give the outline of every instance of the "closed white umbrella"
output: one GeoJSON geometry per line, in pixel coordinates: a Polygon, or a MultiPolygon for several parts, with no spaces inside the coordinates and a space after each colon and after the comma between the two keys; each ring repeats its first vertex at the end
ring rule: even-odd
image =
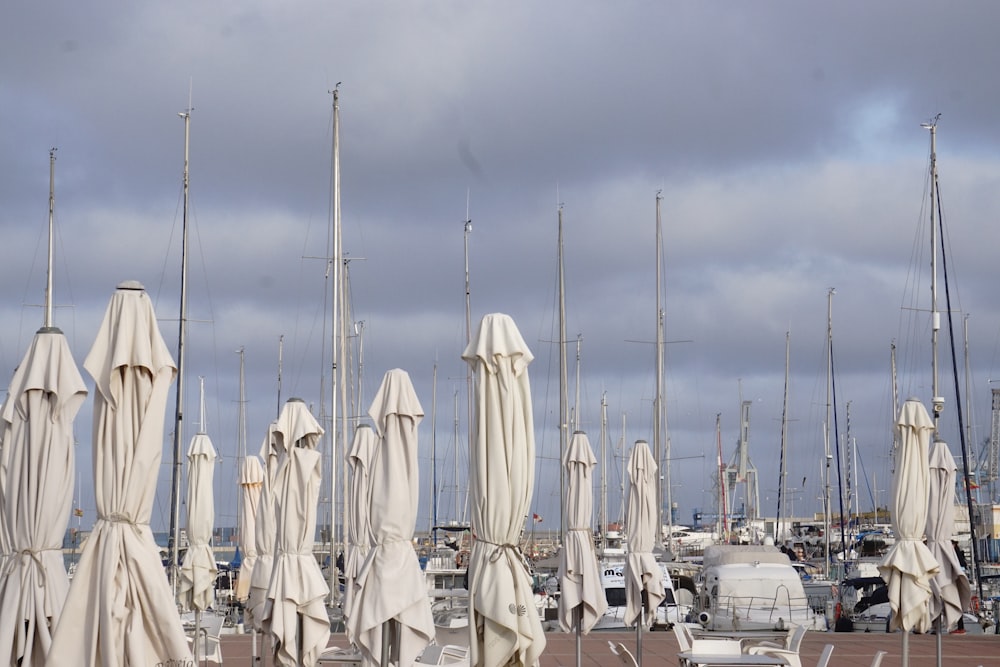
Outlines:
{"type": "Polygon", "coordinates": [[[535,605],[531,582],[523,555],[517,546],[530,505],[534,480],[535,446],[528,366],[533,357],[512,319],[505,314],[488,314],[482,319],[478,331],[461,355],[475,370],[475,436],[470,444],[469,485],[473,541],[468,572],[469,579],[470,663],[486,667],[505,665],[535,665],[547,644],[535,605]]]}
{"type": "Polygon", "coordinates": [[[120,284],[109,305],[96,340],[83,365],[95,381],[93,436],[97,522],[84,546],[52,644],[48,664],[85,666],[183,664],[192,660],[176,605],[149,525],[162,453],[166,404],[176,368],[159,331],[151,303],[140,283],[130,281],[120,284]]]}
{"type": "Polygon", "coordinates": [[[260,451],[260,458],[263,462],[263,480],[255,520],[254,542],[257,553],[257,558],[250,576],[250,587],[247,608],[253,627],[260,632],[265,631],[263,616],[267,593],[273,566],[277,529],[275,511],[274,491],[279,459],[283,449],[276,436],[277,422],[272,422],[269,426],[260,451]]]}
{"type": "MultiPolygon", "coordinates": [[[[344,615],[348,618],[352,615],[354,592],[354,585],[370,548],[370,534],[371,528],[369,520],[370,467],[378,444],[375,432],[368,424],[360,424],[355,432],[351,448],[346,461],[352,471],[350,490],[351,499],[347,513],[347,542],[344,563],[345,590],[343,606],[344,615]]],[[[346,623],[346,630],[352,643],[358,639],[353,633],[354,624],[346,623]]]]}
{"type": "MultiPolygon", "coordinates": [[[[186,503],[188,547],[178,572],[178,598],[183,609],[195,611],[195,637],[200,638],[202,613],[214,603],[214,587],[218,571],[210,542],[214,526],[214,470],[217,454],[207,433],[197,433],[191,441],[187,454],[189,465],[186,503]]],[[[206,654],[204,643],[198,641],[194,649],[196,662],[206,654]]],[[[204,424],[204,402],[202,394],[202,424],[204,424]]]]}
{"type": "Polygon", "coordinates": [[[626,610],[624,620],[627,625],[635,624],[637,637],[637,659],[640,665],[642,661],[641,641],[643,626],[655,621],[655,610],[666,597],[661,569],[653,553],[659,529],[657,525],[656,490],[658,468],[646,441],[640,440],[634,444],[629,460],[628,469],[630,484],[626,508],[626,521],[627,549],[624,573],[626,592],[626,610]]]}
{"type": "Polygon", "coordinates": [[[279,460],[274,490],[277,530],[274,561],[262,619],[274,643],[274,661],[276,665],[314,665],[329,639],[330,623],[324,601],[329,589],[313,552],[315,539],[316,517],[322,472],[322,455],[316,448],[323,430],[301,399],[288,399],[278,419],[275,436],[284,452],[279,460]]]}
{"type": "Polygon", "coordinates": [[[626,606],[625,623],[630,626],[640,621],[645,613],[646,624],[654,617],[653,613],[665,596],[662,571],[653,554],[657,536],[656,488],[658,469],[647,442],[639,439],[634,445],[629,459],[628,470],[630,484],[626,508],[627,551],[624,572],[626,583],[626,606]]]}
{"type": "Polygon", "coordinates": [[[938,664],[941,664],[940,639],[941,633],[948,630],[961,618],[963,613],[971,605],[971,588],[966,574],[962,568],[951,540],[955,530],[954,519],[956,464],[947,444],[939,439],[932,444],[929,460],[929,499],[926,532],[928,548],[941,568],[931,581],[930,617],[938,621],[937,626],[938,664]]]}
{"type": "Polygon", "coordinates": [[[86,388],[63,335],[58,329],[47,327],[37,332],[24,358],[14,374],[0,416],[0,544],[6,556],[0,564],[0,665],[43,665],[51,645],[52,634],[61,614],[69,585],[63,560],[62,545],[71,510],[75,468],[72,423],[86,396],[86,388]]]}
{"type": "Polygon", "coordinates": [[[252,575],[258,556],[256,541],[256,517],[264,481],[264,472],[258,456],[250,454],[240,462],[238,481],[240,488],[240,497],[241,509],[238,528],[239,544],[242,554],[242,559],[235,592],[236,599],[244,603],[248,602],[252,575]]]}
{"type": "Polygon", "coordinates": [[[365,664],[387,664],[390,657],[398,665],[411,665],[434,636],[434,624],[426,588],[412,541],[419,499],[418,445],[417,428],[423,417],[423,412],[407,373],[399,368],[387,372],[369,410],[379,436],[377,447],[370,463],[368,491],[370,549],[354,583],[355,595],[348,624],[359,647],[365,664]],[[389,622],[395,623],[395,655],[387,656],[389,622]]]}
{"type": "Polygon", "coordinates": [[[597,462],[586,434],[582,432],[575,432],[563,457],[563,465],[566,471],[566,529],[560,554],[559,575],[560,586],[559,617],[560,625],[565,632],[575,630],[577,637],[577,665],[581,658],[580,635],[590,631],[607,609],[607,600],[602,584],[592,532],[593,507],[592,472],[597,462]]]}
{"type": "Polygon", "coordinates": [[[214,601],[214,584],[218,572],[210,542],[214,527],[214,471],[217,455],[208,434],[198,432],[191,441],[187,454],[189,462],[187,496],[186,500],[188,548],[183,559],[179,573],[178,595],[183,608],[200,612],[209,608],[214,601]]]}
{"type": "Polygon", "coordinates": [[[880,574],[887,583],[892,616],[889,625],[889,631],[903,629],[903,659],[904,667],[908,664],[908,633],[912,630],[923,633],[930,630],[929,600],[931,596],[930,579],[940,570],[937,561],[922,540],[927,521],[929,482],[928,459],[928,443],[935,426],[921,402],[912,398],[904,402],[897,424],[899,432],[892,489],[892,525],[896,541],[879,566],[880,574]]]}

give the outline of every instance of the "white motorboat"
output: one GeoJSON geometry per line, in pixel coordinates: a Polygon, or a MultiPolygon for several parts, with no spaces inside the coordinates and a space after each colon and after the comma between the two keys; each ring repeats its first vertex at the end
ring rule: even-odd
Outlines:
{"type": "MultiPolygon", "coordinates": [[[[622,629],[626,627],[624,619],[626,610],[624,563],[608,563],[602,569],[602,581],[608,603],[606,612],[593,628],[597,630],[607,630],[622,629]]],[[[654,625],[665,626],[676,623],[684,622],[691,612],[696,591],[692,580],[685,578],[681,588],[675,588],[666,563],[660,563],[666,596],[658,608],[654,625]]]]}
{"type": "Polygon", "coordinates": [[[699,594],[696,603],[697,620],[707,630],[730,631],[783,630],[793,625],[803,625],[809,629],[826,631],[827,627],[826,617],[811,607],[800,577],[785,554],[773,546],[739,545],[712,545],[705,550],[699,594]]]}

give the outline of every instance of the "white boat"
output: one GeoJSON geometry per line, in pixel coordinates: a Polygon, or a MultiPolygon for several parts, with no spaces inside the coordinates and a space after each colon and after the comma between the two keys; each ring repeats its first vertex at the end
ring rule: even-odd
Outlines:
{"type": "Polygon", "coordinates": [[[470,639],[468,625],[468,594],[466,576],[468,550],[458,550],[445,546],[433,549],[426,556],[421,558],[435,627],[435,643],[442,646],[449,645],[468,647],[470,639]]]}
{"type": "Polygon", "coordinates": [[[615,523],[607,526],[606,530],[601,538],[601,544],[598,548],[598,556],[600,563],[609,564],[624,565],[626,553],[625,542],[625,537],[620,528],[619,524],[615,523]]]}
{"type": "Polygon", "coordinates": [[[680,525],[673,525],[667,539],[668,548],[676,553],[693,553],[702,551],[707,547],[719,543],[720,539],[716,532],[699,530],[680,525]]]}
{"type": "MultiPolygon", "coordinates": [[[[607,611],[592,629],[598,630],[613,630],[625,628],[626,600],[624,570],[624,563],[606,564],[602,569],[602,581],[608,603],[607,611]]],[[[668,627],[672,624],[684,622],[690,616],[696,592],[692,581],[681,588],[675,588],[666,563],[659,563],[663,573],[663,580],[666,596],[657,610],[654,625],[668,627]]]]}
{"type": "MultiPolygon", "coordinates": [[[[836,631],[871,632],[887,632],[891,609],[886,582],[879,576],[868,576],[843,580],[841,587],[841,604],[836,625],[836,631]]],[[[993,633],[993,624],[991,620],[977,617],[974,613],[964,612],[963,619],[965,634],[976,634],[993,633]]]]}
{"type": "Polygon", "coordinates": [[[705,629],[723,631],[784,630],[794,624],[803,625],[809,629],[825,631],[827,627],[826,616],[811,607],[800,577],[785,554],[773,546],[739,545],[713,545],[705,549],[699,594],[696,603],[697,620],[705,629]]]}

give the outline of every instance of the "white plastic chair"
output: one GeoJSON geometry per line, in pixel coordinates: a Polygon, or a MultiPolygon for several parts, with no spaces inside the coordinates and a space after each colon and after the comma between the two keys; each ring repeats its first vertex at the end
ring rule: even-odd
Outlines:
{"type": "Polygon", "coordinates": [[[692,656],[703,655],[739,655],[742,653],[740,641],[733,639],[709,639],[697,638],[692,641],[690,651],[692,656]]]}
{"type": "Polygon", "coordinates": [[[637,661],[627,647],[623,643],[619,642],[616,643],[609,641],[609,647],[612,653],[618,656],[622,663],[627,667],[638,667],[637,661]]]}
{"type": "Polygon", "coordinates": [[[672,628],[673,632],[678,643],[679,649],[681,652],[691,650],[691,642],[693,641],[693,637],[687,627],[680,623],[675,623],[672,628]]]}
{"type": "Polygon", "coordinates": [[[883,658],[889,652],[882,650],[884,651],[878,651],[873,657],[870,667],[880,667],[881,662],[883,658]]]}
{"type": "Polygon", "coordinates": [[[437,665],[469,665],[469,648],[455,645],[440,645],[432,643],[427,645],[420,655],[416,658],[416,663],[420,664],[437,665]]]}
{"type": "Polygon", "coordinates": [[[197,643],[192,635],[187,637],[188,642],[192,649],[196,664],[200,664],[204,660],[222,665],[223,661],[221,650],[221,631],[225,619],[223,615],[214,613],[203,613],[200,618],[197,643]]]}
{"type": "Polygon", "coordinates": [[[802,641],[807,630],[804,625],[797,625],[790,629],[783,646],[778,646],[772,643],[767,642],[763,642],[757,645],[749,647],[746,652],[751,655],[766,655],[782,658],[791,667],[801,667],[801,663],[799,653],[802,641]]]}
{"type": "Polygon", "coordinates": [[[764,647],[780,649],[797,652],[800,648],[802,640],[806,632],[806,627],[803,625],[792,625],[786,632],[783,641],[779,643],[774,641],[766,640],[757,642],[748,648],[764,647]]]}
{"type": "Polygon", "coordinates": [[[332,667],[350,667],[362,664],[362,655],[359,649],[353,646],[342,648],[334,646],[328,646],[320,655],[318,659],[318,663],[332,667]]]}
{"type": "Polygon", "coordinates": [[[831,655],[835,647],[835,646],[831,644],[825,645],[823,650],[818,658],[816,667],[827,667],[829,663],[831,655]]]}

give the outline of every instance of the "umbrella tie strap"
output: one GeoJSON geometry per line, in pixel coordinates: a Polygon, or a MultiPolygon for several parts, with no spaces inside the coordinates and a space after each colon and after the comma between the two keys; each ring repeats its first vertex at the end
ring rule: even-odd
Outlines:
{"type": "Polygon", "coordinates": [[[382,547],[394,544],[403,543],[410,544],[411,540],[400,538],[396,538],[398,539],[387,540],[379,542],[376,542],[374,546],[377,547],[382,546],[382,547]]]}
{"type": "Polygon", "coordinates": [[[130,525],[137,535],[141,534],[140,527],[142,525],[149,525],[147,524],[141,524],[133,519],[132,517],[124,513],[115,512],[110,514],[104,518],[105,521],[113,523],[120,523],[130,525]]]}
{"type": "MultiPolygon", "coordinates": [[[[54,549],[23,549],[14,553],[19,556],[26,557],[33,561],[37,566],[40,575],[37,586],[41,588],[45,587],[46,571],[41,559],[41,555],[43,551],[57,551],[54,549]]],[[[22,576],[22,587],[23,585],[23,580],[29,575],[26,569],[22,576]]]]}
{"type": "Polygon", "coordinates": [[[484,544],[490,545],[495,548],[489,557],[489,562],[493,563],[497,561],[505,550],[513,551],[517,558],[524,563],[525,559],[523,554],[518,546],[513,544],[507,543],[499,544],[488,541],[481,538],[476,539],[484,544]]]}
{"type": "Polygon", "coordinates": [[[311,550],[301,551],[297,551],[288,549],[284,549],[278,548],[276,554],[276,555],[303,556],[313,556],[314,552],[311,550]]]}

